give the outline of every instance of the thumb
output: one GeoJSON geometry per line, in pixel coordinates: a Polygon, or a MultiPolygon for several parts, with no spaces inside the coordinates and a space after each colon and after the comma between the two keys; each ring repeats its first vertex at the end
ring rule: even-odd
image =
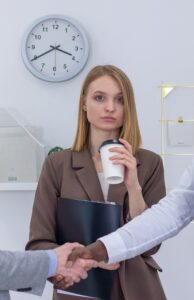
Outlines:
{"type": "Polygon", "coordinates": [[[68,257],[68,261],[72,261],[73,263],[75,262],[77,258],[84,258],[86,259],[91,258],[87,252],[87,251],[85,247],[81,247],[77,248],[71,252],[71,253],[68,257]]]}

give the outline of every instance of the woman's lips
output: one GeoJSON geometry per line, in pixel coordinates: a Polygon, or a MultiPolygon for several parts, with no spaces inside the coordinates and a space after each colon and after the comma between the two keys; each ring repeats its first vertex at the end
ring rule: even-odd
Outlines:
{"type": "Polygon", "coordinates": [[[107,121],[112,122],[116,120],[115,118],[111,117],[102,117],[101,119],[105,121],[107,121]]]}

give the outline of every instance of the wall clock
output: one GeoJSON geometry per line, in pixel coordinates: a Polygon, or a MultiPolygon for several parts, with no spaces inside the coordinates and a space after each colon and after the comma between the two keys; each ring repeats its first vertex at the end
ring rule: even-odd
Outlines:
{"type": "Polygon", "coordinates": [[[24,64],[31,73],[40,79],[53,82],[58,82],[67,80],[77,75],[84,67],[87,61],[89,53],[89,43],[85,31],[78,22],[66,16],[60,15],[49,15],[38,19],[30,25],[23,37],[22,44],[22,56],[24,64]]]}

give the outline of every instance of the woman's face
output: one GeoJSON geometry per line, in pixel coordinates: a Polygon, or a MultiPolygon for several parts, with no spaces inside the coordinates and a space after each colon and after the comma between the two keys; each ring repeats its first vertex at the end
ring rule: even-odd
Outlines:
{"type": "Polygon", "coordinates": [[[124,110],[123,97],[121,89],[119,85],[116,80],[109,76],[105,75],[95,80],[89,85],[83,109],[87,112],[87,118],[90,124],[91,128],[99,129],[105,131],[114,131],[118,134],[123,124],[124,116],[124,110]]]}

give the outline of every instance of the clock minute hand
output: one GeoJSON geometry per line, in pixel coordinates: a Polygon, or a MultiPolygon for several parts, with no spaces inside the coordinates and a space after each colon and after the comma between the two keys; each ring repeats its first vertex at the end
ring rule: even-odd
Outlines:
{"type": "Polygon", "coordinates": [[[56,47],[52,46],[49,47],[53,48],[54,51],[55,49],[68,55],[72,56],[72,54],[59,48],[60,46],[60,45],[56,47]]]}
{"type": "Polygon", "coordinates": [[[37,56],[36,56],[32,59],[30,60],[33,61],[43,56],[48,53],[49,53],[54,50],[58,48],[59,47],[61,46],[59,45],[55,47],[51,46],[49,46],[53,48],[52,49],[48,49],[50,50],[44,52],[37,56]]]}

